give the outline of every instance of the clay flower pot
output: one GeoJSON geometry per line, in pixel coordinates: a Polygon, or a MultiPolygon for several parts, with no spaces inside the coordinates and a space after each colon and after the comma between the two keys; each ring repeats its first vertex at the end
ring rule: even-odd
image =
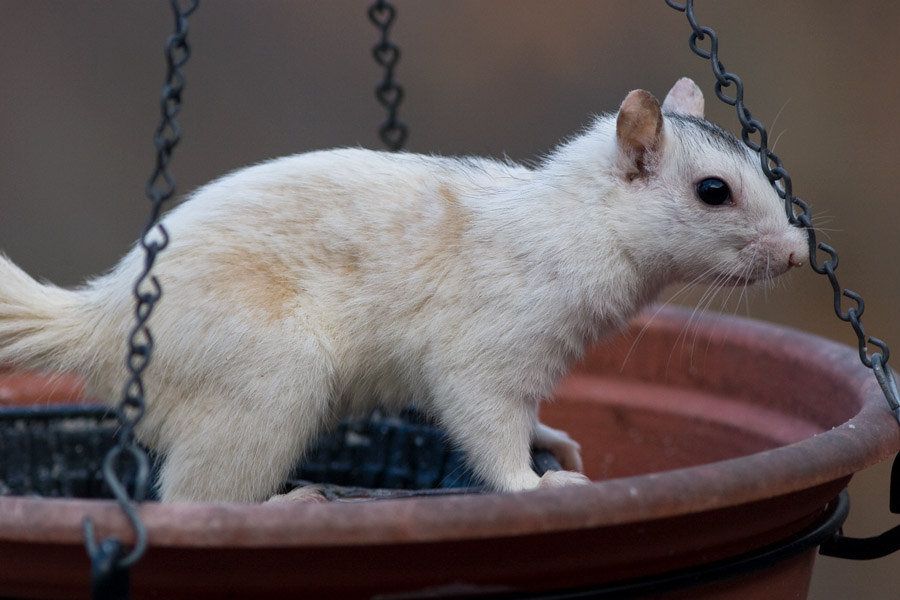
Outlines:
{"type": "MultiPolygon", "coordinates": [[[[514,494],[467,495],[320,504],[272,505],[146,503],[140,511],[150,534],[149,551],[130,572],[133,597],[272,597],[280,593],[311,598],[377,597],[386,598],[547,594],[552,590],[592,590],[596,597],[713,598],[774,600],[805,597],[817,547],[792,543],[808,537],[838,510],[834,501],[854,473],[899,451],[900,432],[872,375],[857,362],[855,350],[798,332],[750,321],[665,309],[655,316],[640,336],[647,319],[639,319],[627,334],[596,349],[565,379],[542,414],[549,424],[563,428],[582,443],[587,474],[596,481],[594,485],[514,494]],[[747,557],[772,555],[763,569],[747,557]]],[[[102,536],[113,534],[128,542],[132,535],[117,506],[111,501],[0,496],[0,595],[85,597],[89,588],[89,562],[83,547],[81,521],[90,515],[102,536]]],[[[33,386],[0,378],[0,396],[8,403],[51,402],[64,390],[60,381],[50,397],[37,398],[33,386]]]]}

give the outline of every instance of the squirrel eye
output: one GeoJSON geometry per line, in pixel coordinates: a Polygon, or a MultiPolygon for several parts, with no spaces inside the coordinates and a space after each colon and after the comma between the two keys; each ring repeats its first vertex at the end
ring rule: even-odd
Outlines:
{"type": "Polygon", "coordinates": [[[728,203],[731,199],[731,194],[728,185],[720,179],[716,178],[708,178],[701,181],[697,184],[697,194],[701,201],[712,206],[719,206],[728,203]]]}

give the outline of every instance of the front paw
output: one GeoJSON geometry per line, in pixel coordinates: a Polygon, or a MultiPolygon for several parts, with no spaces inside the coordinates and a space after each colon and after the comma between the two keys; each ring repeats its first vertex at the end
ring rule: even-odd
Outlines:
{"type": "Polygon", "coordinates": [[[584,474],[571,471],[548,471],[540,478],[539,485],[540,488],[552,488],[573,485],[583,485],[592,482],[584,474]]]}
{"type": "Polygon", "coordinates": [[[326,503],[327,499],[322,492],[316,485],[305,486],[297,487],[285,494],[274,495],[265,502],[267,504],[299,503],[326,503]]]}
{"type": "Polygon", "coordinates": [[[533,445],[538,448],[548,450],[566,471],[582,472],[583,466],[580,452],[581,448],[579,444],[570,437],[566,432],[538,423],[535,430],[533,445]]]}

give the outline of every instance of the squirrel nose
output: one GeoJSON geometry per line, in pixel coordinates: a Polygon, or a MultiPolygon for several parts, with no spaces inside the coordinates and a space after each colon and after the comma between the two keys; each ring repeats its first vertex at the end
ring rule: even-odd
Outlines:
{"type": "Polygon", "coordinates": [[[789,257],[789,265],[792,267],[800,267],[804,265],[804,261],[802,258],[798,258],[795,253],[791,253],[789,257]]]}

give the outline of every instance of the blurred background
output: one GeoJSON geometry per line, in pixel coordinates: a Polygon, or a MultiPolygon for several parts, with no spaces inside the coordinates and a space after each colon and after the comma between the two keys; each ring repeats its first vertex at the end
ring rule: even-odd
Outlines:
{"type": "MultiPolygon", "coordinates": [[[[112,266],[136,237],[149,211],[143,191],[153,163],[152,135],[159,117],[159,90],[164,78],[163,43],[173,26],[168,3],[139,1],[62,3],[39,0],[1,0],[0,19],[0,249],[30,273],[62,285],[73,285],[112,266]]],[[[406,148],[418,152],[535,158],[587,123],[591,114],[615,110],[627,91],[642,87],[662,98],[677,77],[694,77],[707,95],[707,116],[737,133],[734,110],[714,100],[710,65],[689,52],[687,19],[660,1],[518,0],[419,2],[396,0],[399,12],[392,36],[403,53],[395,75],[407,92],[399,114],[412,130],[406,148]]],[[[867,332],[900,347],[897,295],[899,278],[896,194],[900,157],[900,2],[697,1],[697,18],[720,34],[720,57],[727,68],[743,77],[747,107],[766,125],[794,181],[794,192],[810,203],[824,239],[839,250],[841,283],[865,296],[867,332]]],[[[242,2],[219,0],[205,3],[190,20],[192,57],[186,68],[185,108],[179,117],[185,135],[172,163],[181,194],[235,168],[276,156],[335,146],[381,147],[376,131],[385,114],[372,93],[382,74],[369,53],[379,34],[366,17],[367,2],[360,0],[242,2]]],[[[829,282],[806,268],[768,290],[752,292],[749,304],[711,307],[776,322],[855,345],[851,328],[834,317],[829,282]]],[[[872,562],[852,563],[826,558],[818,559],[811,597],[815,600],[846,598],[894,599],[900,586],[900,555],[872,562]]],[[[859,473],[851,485],[853,508],[845,531],[856,536],[874,535],[899,520],[887,512],[889,463],[859,473]]]]}

